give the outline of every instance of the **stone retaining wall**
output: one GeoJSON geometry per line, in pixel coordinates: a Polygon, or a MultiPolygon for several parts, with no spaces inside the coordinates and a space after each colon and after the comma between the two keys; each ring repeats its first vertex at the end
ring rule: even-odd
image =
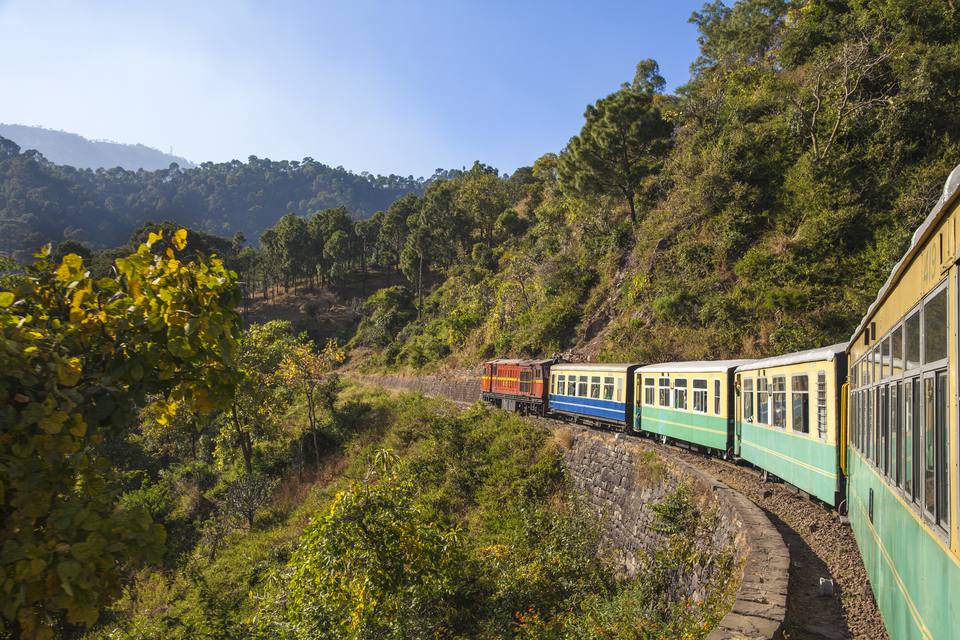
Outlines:
{"type": "MultiPolygon", "coordinates": [[[[736,600],[731,610],[708,636],[708,640],[778,638],[786,612],[789,554],[782,538],[761,509],[744,496],[674,456],[667,449],[633,437],[545,421],[552,428],[568,432],[568,436],[557,436],[566,450],[565,462],[575,486],[584,491],[591,505],[603,513],[602,523],[605,542],[611,546],[625,573],[631,575],[637,571],[646,555],[662,542],[660,535],[652,529],[653,515],[652,506],[662,500],[683,480],[692,482],[704,505],[716,508],[717,524],[709,548],[717,554],[732,549],[742,574],[736,600]]],[[[382,375],[355,375],[358,380],[390,389],[420,392],[424,395],[471,403],[479,399],[479,377],[461,373],[424,376],[382,375]]],[[[701,567],[687,578],[686,591],[702,597],[712,575],[712,567],[701,567]]]]}

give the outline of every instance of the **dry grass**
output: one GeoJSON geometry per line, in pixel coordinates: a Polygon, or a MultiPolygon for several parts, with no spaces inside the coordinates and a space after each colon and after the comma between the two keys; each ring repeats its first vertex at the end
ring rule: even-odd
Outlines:
{"type": "Polygon", "coordinates": [[[563,450],[567,451],[571,450],[575,441],[575,436],[572,430],[564,427],[559,427],[555,429],[553,434],[554,440],[563,450]]]}

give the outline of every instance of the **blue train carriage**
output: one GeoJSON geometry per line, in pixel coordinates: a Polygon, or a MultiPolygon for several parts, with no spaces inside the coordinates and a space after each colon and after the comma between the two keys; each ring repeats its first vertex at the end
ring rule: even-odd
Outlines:
{"type": "Polygon", "coordinates": [[[940,200],[914,235],[909,249],[892,272],[849,342],[849,436],[847,453],[849,516],[885,626],[892,638],[960,638],[960,578],[958,460],[958,313],[958,210],[960,166],[951,173],[940,200]]]}
{"type": "Polygon", "coordinates": [[[622,429],[632,424],[633,402],[633,388],[630,382],[638,365],[623,363],[600,364],[594,363],[565,363],[551,366],[550,375],[549,412],[553,414],[584,424],[622,429]]]}
{"type": "Polygon", "coordinates": [[[841,505],[844,494],[844,479],[841,467],[841,448],[838,444],[843,442],[842,387],[846,380],[846,342],[828,347],[793,353],[755,361],[737,368],[735,385],[740,398],[736,410],[735,454],[744,460],[834,507],[841,505]]]}
{"type": "Polygon", "coordinates": [[[738,366],[746,364],[750,360],[726,360],[722,361],[693,361],[656,364],[640,367],[634,375],[634,389],[635,405],[633,430],[638,433],[655,434],[665,443],[668,439],[687,443],[725,456],[732,453],[733,443],[735,398],[733,385],[734,371],[738,366]]]}

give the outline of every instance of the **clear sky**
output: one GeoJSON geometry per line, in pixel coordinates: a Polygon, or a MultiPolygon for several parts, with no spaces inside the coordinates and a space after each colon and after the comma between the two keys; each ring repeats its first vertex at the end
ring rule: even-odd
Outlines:
{"type": "Polygon", "coordinates": [[[357,171],[427,176],[436,168],[459,168],[478,159],[506,171],[531,163],[544,152],[559,151],[581,126],[584,107],[632,78],[635,64],[643,58],[656,58],[671,89],[686,82],[697,48],[695,27],[686,20],[704,1],[499,1],[343,0],[339,2],[289,2],[285,1],[49,2],[45,0],[0,0],[0,122],[45,126],[95,138],[150,145],[197,162],[257,156],[278,159],[311,158],[357,171]]]}

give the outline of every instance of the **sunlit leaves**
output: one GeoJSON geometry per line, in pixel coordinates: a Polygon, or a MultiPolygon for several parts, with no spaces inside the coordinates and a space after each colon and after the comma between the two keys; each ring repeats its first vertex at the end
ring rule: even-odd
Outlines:
{"type": "MultiPolygon", "coordinates": [[[[122,564],[155,556],[165,533],[140,509],[117,507],[113,472],[100,449],[112,438],[121,437],[138,405],[156,397],[158,421],[168,421],[180,407],[206,414],[229,404],[237,378],[233,355],[238,328],[236,278],[217,258],[187,263],[155,255],[143,244],[134,254],[116,261],[116,277],[93,281],[80,255],[66,254],[58,264],[49,260],[49,247],[43,249],[12,290],[0,292],[0,506],[0,627],[24,638],[51,638],[53,625],[61,616],[71,623],[89,625],[97,620],[101,604],[117,593],[122,564]]],[[[179,252],[186,247],[186,231],[174,232],[172,242],[179,252]]],[[[151,234],[149,244],[162,240],[161,234],[151,234]]]]}

